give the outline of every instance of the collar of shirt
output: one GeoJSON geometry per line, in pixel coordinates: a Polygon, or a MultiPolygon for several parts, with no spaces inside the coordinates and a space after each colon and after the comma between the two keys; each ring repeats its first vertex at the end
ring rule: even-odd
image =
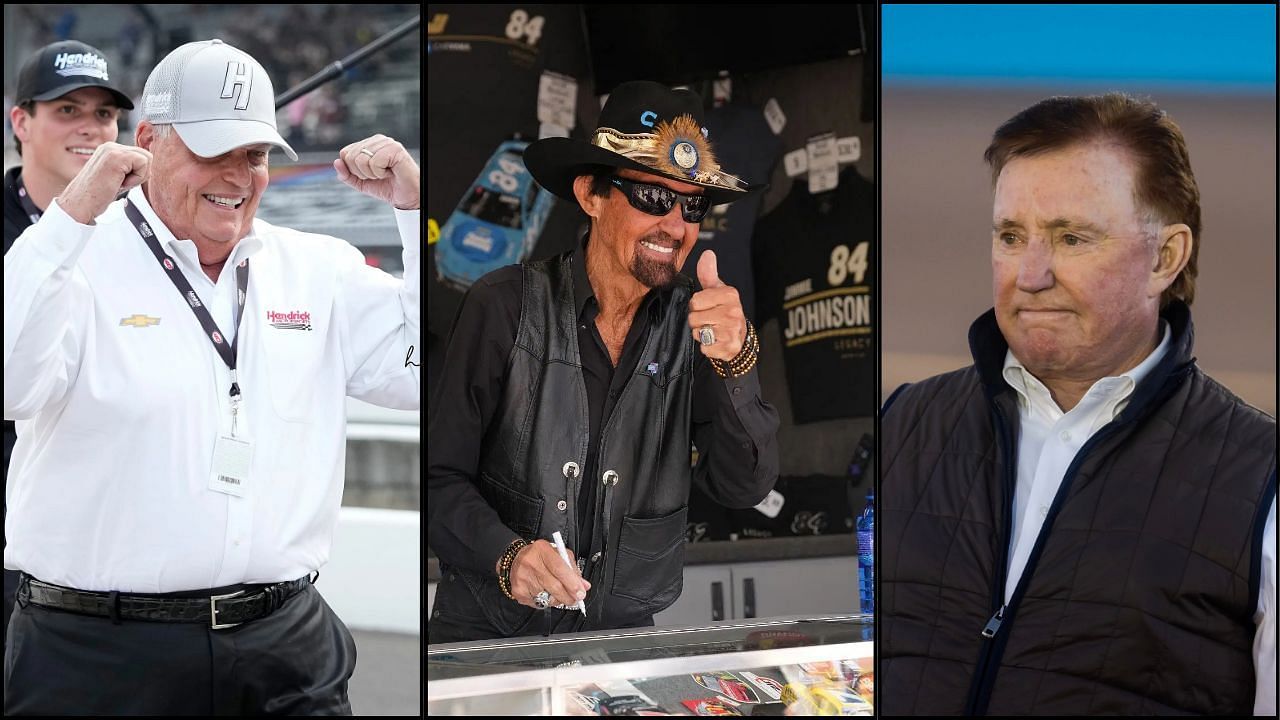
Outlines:
{"type": "Polygon", "coordinates": [[[1004,380],[1018,393],[1019,432],[1017,442],[1017,471],[1012,518],[1008,572],[1005,585],[1005,601],[1010,602],[1067,471],[1077,454],[1092,436],[1121,412],[1137,386],[1156,366],[1173,343],[1170,325],[1162,319],[1163,340],[1138,366],[1119,376],[1102,378],[1095,382],[1076,406],[1065,414],[1053,399],[1047,387],[1027,370],[1010,351],[1006,351],[1003,373],[1004,380]]]}
{"type": "MultiPolygon", "coordinates": [[[[589,233],[583,235],[575,248],[572,263],[575,308],[580,322],[586,322],[595,318],[600,309],[586,269],[586,246],[589,240],[589,233]]],[[[655,302],[660,297],[665,298],[666,291],[650,290],[642,301],[640,309],[649,313],[652,320],[660,322],[666,302],[655,302]]]]}
{"type": "MultiPolygon", "coordinates": [[[[208,276],[202,271],[195,242],[189,239],[178,239],[156,213],[148,201],[140,184],[128,192],[127,196],[137,207],[152,228],[162,248],[185,264],[188,275],[208,280],[208,276]]],[[[236,244],[224,267],[231,267],[261,250],[263,246],[261,239],[257,236],[256,229],[251,227],[250,232],[236,244]]],[[[227,276],[220,275],[219,280],[227,276]]]]}
{"type": "MultiPolygon", "coordinates": [[[[1161,342],[1139,365],[1121,375],[1101,378],[1092,385],[1076,409],[1097,413],[1090,429],[1094,431],[1121,413],[1137,385],[1144,379],[1166,354],[1172,342],[1172,332],[1168,322],[1161,318],[1160,323],[1163,333],[1161,342]]],[[[1009,349],[1006,353],[1003,371],[1004,379],[1018,394],[1020,408],[1030,416],[1038,418],[1051,425],[1065,415],[1043,383],[1025,368],[1009,349]]]]}

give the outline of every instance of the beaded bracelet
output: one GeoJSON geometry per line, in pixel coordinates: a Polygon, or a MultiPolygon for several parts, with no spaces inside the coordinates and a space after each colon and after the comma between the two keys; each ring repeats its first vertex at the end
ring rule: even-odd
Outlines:
{"type": "Polygon", "coordinates": [[[758,358],[759,344],[757,335],[753,326],[748,323],[748,333],[742,348],[736,357],[728,361],[713,360],[713,367],[722,378],[734,378],[743,376],[754,368],[758,358]]]}
{"type": "Polygon", "coordinates": [[[506,549],[500,557],[498,571],[498,579],[501,591],[508,599],[516,600],[511,591],[510,571],[516,557],[521,550],[532,544],[521,538],[516,538],[506,549]]]}
{"type": "Polygon", "coordinates": [[[756,366],[760,346],[756,330],[751,323],[747,320],[747,335],[740,351],[732,360],[724,361],[709,358],[713,368],[721,378],[735,378],[743,376],[752,370],[756,366]]]}

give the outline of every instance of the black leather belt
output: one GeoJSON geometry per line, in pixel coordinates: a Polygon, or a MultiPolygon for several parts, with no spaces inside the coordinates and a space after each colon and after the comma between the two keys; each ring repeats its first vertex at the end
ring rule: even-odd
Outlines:
{"type": "Polygon", "coordinates": [[[133,620],[155,622],[204,623],[215,629],[229,628],[268,616],[312,582],[310,577],[263,586],[256,585],[226,594],[179,598],[156,595],[133,595],[83,591],[49,584],[23,574],[16,595],[16,601],[21,604],[28,602],[44,607],[84,615],[122,620],[133,620]]]}

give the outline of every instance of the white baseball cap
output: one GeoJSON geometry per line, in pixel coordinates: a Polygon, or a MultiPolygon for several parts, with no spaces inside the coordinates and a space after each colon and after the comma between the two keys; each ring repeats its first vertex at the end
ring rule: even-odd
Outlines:
{"type": "Polygon", "coordinates": [[[171,124],[191,151],[202,157],[214,157],[246,145],[265,143],[279,147],[294,161],[298,156],[277,131],[273,86],[264,68],[250,55],[217,39],[187,43],[178,47],[161,60],[148,77],[140,103],[141,118],[155,124],[171,124]]]}

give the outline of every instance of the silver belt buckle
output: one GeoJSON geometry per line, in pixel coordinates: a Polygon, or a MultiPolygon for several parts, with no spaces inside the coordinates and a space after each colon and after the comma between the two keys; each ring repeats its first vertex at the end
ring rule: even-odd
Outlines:
{"type": "Polygon", "coordinates": [[[230,594],[210,596],[210,603],[211,615],[210,624],[211,629],[215,630],[235,627],[243,623],[236,623],[218,624],[218,614],[217,601],[237,597],[245,594],[246,590],[241,590],[230,594]]]}

